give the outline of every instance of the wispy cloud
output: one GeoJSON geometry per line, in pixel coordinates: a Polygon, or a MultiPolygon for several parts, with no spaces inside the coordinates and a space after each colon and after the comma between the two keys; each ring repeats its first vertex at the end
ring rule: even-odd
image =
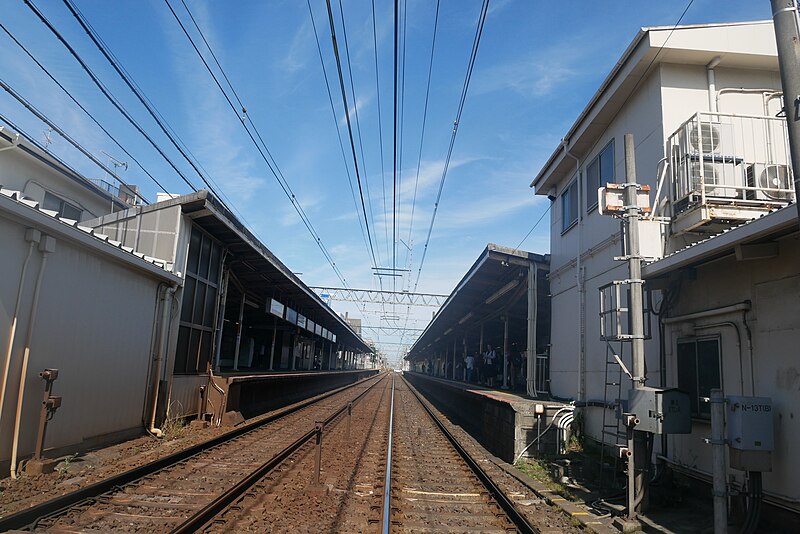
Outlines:
{"type": "Polygon", "coordinates": [[[572,79],[578,75],[578,70],[568,66],[572,61],[555,51],[554,54],[542,54],[538,53],[523,59],[491,67],[482,72],[480,78],[476,80],[474,94],[483,94],[506,90],[512,90],[525,96],[541,97],[550,94],[564,83],[572,79]]]}
{"type": "Polygon", "coordinates": [[[306,68],[312,59],[317,60],[311,54],[311,45],[314,41],[311,31],[311,23],[306,19],[299,27],[292,38],[289,49],[284,58],[280,61],[280,66],[290,75],[294,74],[306,68]]]}

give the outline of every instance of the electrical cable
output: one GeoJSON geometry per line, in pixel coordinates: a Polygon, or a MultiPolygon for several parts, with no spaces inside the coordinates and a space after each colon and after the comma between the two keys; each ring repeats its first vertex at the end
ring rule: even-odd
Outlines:
{"type": "Polygon", "coordinates": [[[432,75],[432,70],[438,26],[440,4],[440,0],[437,0],[436,7],[433,33],[426,88],[425,100],[424,105],[417,167],[416,172],[413,196],[408,237],[409,243],[409,247],[407,257],[411,254],[413,225],[414,221],[416,199],[417,195],[423,147],[425,135],[427,116],[432,75]]]}
{"type": "MultiPolygon", "coordinates": [[[[245,122],[243,117],[239,119],[246,132],[264,161],[278,182],[284,193],[290,201],[320,250],[345,288],[350,289],[345,277],[338,267],[308,218],[280,169],[268,149],[252,120],[249,121],[255,133],[255,138],[245,122]],[[261,142],[261,146],[256,142],[256,136],[261,142]]],[[[217,86],[223,94],[229,105],[238,117],[238,112],[216,76],[199,50],[197,46],[168,0],[164,0],[195,51],[214,80],[217,86]]],[[[205,41],[207,46],[209,42],[205,41]]]]}
{"type": "Polygon", "coordinates": [[[333,49],[336,62],[342,97],[344,105],[345,115],[356,177],[358,185],[364,219],[372,257],[373,265],[377,267],[377,263],[366,210],[361,179],[358,164],[358,160],[356,152],[347,98],[336,37],[334,19],[330,0],[326,0],[326,3],[330,26],[333,49]]]}
{"type": "MultiPolygon", "coordinates": [[[[231,209],[194,162],[171,134],[150,103],[143,95],[136,85],[132,83],[130,78],[120,66],[118,62],[108,51],[106,46],[96,37],[95,33],[78,11],[72,0],[62,0],[67,8],[93,43],[145,108],[162,131],[181,155],[190,165],[206,186],[218,199],[223,206],[230,211],[231,209]]],[[[24,0],[26,4],[39,13],[30,0],[24,0]]],[[[55,32],[55,27],[50,29],[55,32]]]]}
{"type": "MultiPolygon", "coordinates": [[[[394,0],[394,64],[393,77],[394,93],[393,104],[393,206],[392,229],[392,270],[394,271],[396,267],[396,245],[397,199],[397,124],[398,102],[398,40],[399,36],[398,27],[399,17],[398,19],[399,0],[394,0]]],[[[396,282],[392,285],[396,286],[396,282]]]]}
{"type": "Polygon", "coordinates": [[[329,102],[332,113],[343,162],[356,213],[356,220],[357,218],[367,252],[369,255],[369,246],[362,219],[358,212],[359,207],[347,159],[345,152],[344,145],[338,125],[338,120],[326,68],[322,53],[321,46],[311,5],[309,0],[307,0],[307,4],[311,21],[316,44],[325,82],[329,102]]]}
{"type": "MultiPolygon", "coordinates": [[[[50,72],[42,63],[38,61],[26,47],[0,22],[0,27],[47,76],[103,131],[149,178],[165,193],[167,192],[163,185],[116,139],[54,76],[50,72]]],[[[148,201],[117,176],[112,174],[118,181],[130,191],[141,199],[146,204],[150,203],[148,201]]]]}
{"type": "Polygon", "coordinates": [[[381,166],[381,179],[383,199],[384,217],[384,225],[387,257],[390,255],[388,233],[388,211],[386,201],[386,186],[385,182],[386,176],[384,158],[384,151],[382,131],[382,119],[380,95],[380,82],[378,62],[377,39],[375,7],[375,0],[371,0],[372,10],[373,45],[375,65],[376,92],[378,121],[378,131],[381,166]]]}
{"type": "MultiPolygon", "coordinates": [[[[7,84],[4,80],[0,79],[0,87],[19,102],[24,107],[40,120],[46,124],[55,131],[70,144],[104,171],[116,177],[115,173],[99,160],[90,152],[70,136],[61,128],[54,123],[34,106],[11,87],[7,84]]],[[[129,191],[133,193],[134,189],[123,181],[119,180],[129,191]]],[[[0,114],[1,119],[10,125],[10,122],[0,114]]],[[[137,194],[146,204],[146,199],[137,194]]]]}
{"type": "Polygon", "coordinates": [[[414,287],[414,292],[416,292],[424,264],[443,189],[451,158],[461,117],[465,103],[471,77],[473,71],[484,26],[488,11],[489,0],[484,0],[479,16],[471,53],[459,103],[458,109],[441,178],[432,216],[418,270],[416,281],[414,287]]]}
{"type": "Polygon", "coordinates": [[[24,0],[26,4],[34,13],[44,25],[48,28],[65,47],[103,94],[116,108],[139,132],[167,162],[190,188],[194,192],[198,191],[195,187],[161,148],[152,138],[111,94],[94,73],[66,40],[55,28],[30,0],[24,0]]]}
{"type": "MultiPolygon", "coordinates": [[[[366,192],[366,202],[368,206],[369,214],[373,224],[373,228],[375,228],[375,219],[373,210],[369,185],[369,177],[365,160],[365,156],[362,139],[358,107],[358,103],[355,91],[355,81],[353,75],[350,57],[345,18],[343,10],[343,0],[339,0],[339,9],[345,53],[345,58],[347,66],[354,112],[357,135],[362,167],[361,165],[364,176],[364,188],[366,192]]],[[[381,264],[380,251],[380,247],[376,245],[377,251],[377,262],[376,267],[381,264]]],[[[377,235],[375,241],[377,245],[377,235]]]]}

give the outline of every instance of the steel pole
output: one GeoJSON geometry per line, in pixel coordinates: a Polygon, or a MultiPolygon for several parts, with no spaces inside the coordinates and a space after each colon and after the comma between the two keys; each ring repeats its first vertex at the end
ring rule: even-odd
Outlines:
{"type": "Polygon", "coordinates": [[[527,335],[526,352],[527,356],[525,364],[527,368],[527,385],[526,389],[528,394],[533,397],[538,397],[537,382],[537,352],[536,348],[537,342],[536,336],[537,308],[537,264],[531,261],[529,265],[527,295],[528,306],[527,315],[527,335]]]}
{"type": "Polygon", "coordinates": [[[452,369],[452,380],[456,381],[456,366],[457,344],[457,340],[454,335],[453,344],[452,369]]]}
{"type": "Polygon", "coordinates": [[[273,333],[271,346],[270,351],[270,359],[269,370],[272,371],[274,370],[274,361],[275,347],[277,340],[277,318],[275,316],[273,326],[273,333]]]}
{"type": "Polygon", "coordinates": [[[508,324],[508,314],[504,318],[504,330],[503,353],[503,382],[502,389],[509,389],[508,384],[508,365],[509,347],[508,324]]]}
{"type": "Polygon", "coordinates": [[[797,15],[797,5],[795,0],[771,0],[771,4],[777,48],[782,88],[784,95],[784,102],[792,164],[795,196],[795,201],[800,219],[800,205],[797,201],[800,197],[800,39],[797,15]]]}

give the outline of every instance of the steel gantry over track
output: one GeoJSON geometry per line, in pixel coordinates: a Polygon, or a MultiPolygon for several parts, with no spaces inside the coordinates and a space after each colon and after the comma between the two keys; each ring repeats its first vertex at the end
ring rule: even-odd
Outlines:
{"type": "Polygon", "coordinates": [[[422,293],[417,293],[402,291],[389,291],[325,287],[310,287],[324,300],[331,300],[383,304],[391,304],[417,306],[441,307],[447,299],[449,295],[422,293]]]}

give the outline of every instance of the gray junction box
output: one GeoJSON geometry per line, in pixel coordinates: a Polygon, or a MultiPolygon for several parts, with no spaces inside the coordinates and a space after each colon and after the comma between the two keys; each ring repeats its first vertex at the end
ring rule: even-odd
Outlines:
{"type": "Polygon", "coordinates": [[[629,390],[628,399],[628,412],[635,415],[639,420],[636,430],[657,434],[691,434],[691,413],[690,400],[688,394],[677,389],[667,389],[648,387],[629,390]]]}
{"type": "Polygon", "coordinates": [[[729,457],[731,467],[738,470],[749,471],[771,471],[771,452],[774,448],[774,416],[770,398],[762,397],[728,396],[727,401],[727,438],[729,446],[729,457]]]}

